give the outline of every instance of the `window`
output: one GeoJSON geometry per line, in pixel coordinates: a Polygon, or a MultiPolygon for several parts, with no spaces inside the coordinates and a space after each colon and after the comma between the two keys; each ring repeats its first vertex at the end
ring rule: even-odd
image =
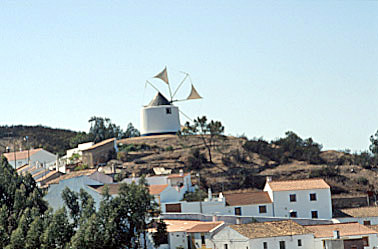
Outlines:
{"type": "Polygon", "coordinates": [[[236,207],[235,210],[235,215],[241,215],[241,207],[236,207]]]}
{"type": "Polygon", "coordinates": [[[296,194],[290,194],[290,202],[296,202],[296,194]]]}
{"type": "Polygon", "coordinates": [[[370,220],[365,220],[367,221],[363,221],[363,225],[371,225],[371,224],[370,220]]]}
{"type": "Polygon", "coordinates": [[[297,212],[295,211],[290,211],[290,217],[292,218],[296,218],[297,216],[297,212]]]}
{"type": "Polygon", "coordinates": [[[205,242],[205,235],[203,234],[201,234],[201,244],[203,245],[207,244],[205,242]]]}
{"type": "Polygon", "coordinates": [[[298,241],[298,247],[301,247],[302,245],[302,240],[300,239],[298,239],[297,243],[298,241]]]}
{"type": "Polygon", "coordinates": [[[310,201],[316,201],[317,199],[316,193],[311,193],[310,196],[310,201]]]}
{"type": "Polygon", "coordinates": [[[228,244],[224,244],[224,249],[228,249],[228,244]]]}
{"type": "Polygon", "coordinates": [[[267,209],[265,205],[261,206],[259,206],[259,213],[267,213],[267,209]]]}
{"type": "Polygon", "coordinates": [[[362,237],[364,247],[368,247],[369,245],[369,238],[367,237],[362,237]]]}
{"type": "Polygon", "coordinates": [[[166,114],[171,114],[172,112],[171,113],[171,108],[166,108],[166,114]]]}
{"type": "Polygon", "coordinates": [[[282,249],[286,249],[285,245],[285,241],[280,241],[279,244],[279,248],[282,249]]]}
{"type": "Polygon", "coordinates": [[[268,245],[267,242],[263,242],[263,249],[268,249],[268,245]]]}
{"type": "Polygon", "coordinates": [[[311,211],[312,218],[318,218],[318,211],[311,211]]]}

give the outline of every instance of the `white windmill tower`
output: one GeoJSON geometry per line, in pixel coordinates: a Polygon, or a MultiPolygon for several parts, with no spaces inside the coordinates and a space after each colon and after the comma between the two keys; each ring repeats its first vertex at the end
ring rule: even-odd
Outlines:
{"type": "Polygon", "coordinates": [[[189,95],[186,99],[174,100],[175,95],[179,89],[183,84],[187,78],[191,79],[190,78],[189,74],[183,72],[185,76],[172,95],[172,92],[170,84],[168,80],[167,68],[165,66],[164,70],[152,78],[158,78],[165,82],[168,86],[170,97],[169,101],[151,82],[147,81],[145,83],[151,85],[157,92],[155,96],[147,106],[143,106],[141,110],[141,126],[140,130],[142,136],[156,135],[167,134],[176,134],[180,129],[180,123],[179,110],[177,106],[173,105],[174,102],[180,101],[184,101],[194,99],[200,99],[202,98],[191,83],[191,91],[189,95]]]}

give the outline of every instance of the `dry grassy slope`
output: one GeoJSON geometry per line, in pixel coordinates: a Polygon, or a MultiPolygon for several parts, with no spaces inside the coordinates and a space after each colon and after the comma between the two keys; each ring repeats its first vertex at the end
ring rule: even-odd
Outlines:
{"type": "MultiPolygon", "coordinates": [[[[311,170],[323,167],[325,165],[313,165],[300,161],[295,161],[288,164],[273,166],[273,162],[267,161],[255,153],[249,154],[245,153],[242,146],[246,139],[228,136],[225,140],[217,142],[217,149],[213,149],[213,158],[214,164],[208,164],[200,171],[202,187],[211,187],[213,191],[229,191],[241,189],[262,188],[265,181],[266,176],[273,176],[274,179],[299,179],[308,178],[311,170]],[[234,150],[238,150],[242,153],[245,160],[241,163],[234,160],[228,165],[224,165],[221,158],[234,150]]],[[[189,171],[186,162],[192,148],[199,148],[207,155],[200,136],[191,136],[184,139],[174,135],[166,135],[162,136],[157,136],[130,138],[119,141],[124,144],[145,144],[158,147],[150,151],[136,152],[130,153],[131,157],[130,161],[123,163],[122,167],[127,173],[146,174],[153,174],[152,167],[163,167],[171,169],[175,172],[182,168],[185,172],[189,171]]],[[[365,186],[358,184],[357,178],[362,177],[368,179],[370,185],[377,186],[378,182],[375,172],[353,165],[335,166],[340,167],[341,177],[326,180],[334,190],[352,194],[358,194],[365,193],[372,186],[365,186]],[[355,173],[350,172],[353,168],[355,173]]],[[[326,151],[322,153],[322,157],[331,162],[344,155],[344,153],[335,151],[326,151]]]]}

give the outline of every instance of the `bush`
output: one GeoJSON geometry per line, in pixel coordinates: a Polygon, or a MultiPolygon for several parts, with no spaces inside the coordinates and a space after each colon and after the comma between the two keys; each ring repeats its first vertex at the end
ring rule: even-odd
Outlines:
{"type": "Polygon", "coordinates": [[[173,151],[173,146],[168,146],[163,150],[166,151],[173,151]]]}
{"type": "Polygon", "coordinates": [[[363,185],[368,185],[369,183],[368,179],[364,177],[361,177],[357,178],[357,183],[363,185]]]}
{"type": "Polygon", "coordinates": [[[74,168],[74,171],[78,171],[87,169],[90,167],[86,164],[80,164],[82,165],[78,165],[78,166],[74,168]]]}
{"type": "Polygon", "coordinates": [[[202,190],[201,191],[198,187],[194,192],[188,192],[184,194],[183,201],[193,202],[196,201],[203,201],[206,197],[207,199],[207,193],[202,190]]]}
{"type": "Polygon", "coordinates": [[[198,170],[202,169],[203,165],[203,164],[207,163],[207,160],[204,154],[205,153],[201,153],[200,149],[197,148],[190,150],[190,154],[186,163],[186,166],[191,170],[198,170]]]}
{"type": "Polygon", "coordinates": [[[309,177],[312,178],[327,177],[332,178],[330,177],[335,177],[339,175],[340,171],[338,168],[331,166],[325,166],[320,169],[315,169],[310,171],[310,173],[309,177]]]}

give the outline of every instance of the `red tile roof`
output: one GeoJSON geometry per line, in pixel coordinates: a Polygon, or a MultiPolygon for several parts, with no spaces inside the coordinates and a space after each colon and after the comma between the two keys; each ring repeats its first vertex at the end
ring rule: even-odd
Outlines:
{"type": "Polygon", "coordinates": [[[163,185],[150,185],[149,187],[149,191],[151,195],[157,195],[161,193],[161,192],[165,190],[168,185],[169,184],[165,184],[163,185]]]}
{"type": "Polygon", "coordinates": [[[257,204],[261,204],[272,203],[272,201],[269,196],[267,192],[247,192],[243,193],[236,193],[224,194],[225,200],[226,200],[226,204],[230,206],[250,205],[257,204]]]}
{"type": "MultiPolygon", "coordinates": [[[[166,184],[164,185],[151,185],[148,187],[151,195],[157,195],[161,193],[168,185],[166,184]]],[[[121,185],[121,184],[125,184],[127,183],[120,183],[118,184],[107,184],[106,186],[108,187],[109,193],[110,195],[114,195],[119,193],[119,189],[121,185]]],[[[103,189],[104,189],[105,185],[101,186],[92,186],[97,192],[102,193],[103,189]]]]}
{"type": "MultiPolygon", "coordinates": [[[[28,150],[22,150],[24,151],[20,151],[13,153],[15,152],[4,153],[3,155],[6,157],[8,161],[14,161],[15,159],[14,154],[16,154],[16,160],[20,160],[27,159],[28,157],[28,150]]],[[[39,149],[31,149],[29,152],[29,156],[30,156],[44,149],[41,148],[37,148],[39,149]]]]}
{"type": "Polygon", "coordinates": [[[339,223],[335,224],[319,225],[311,225],[305,226],[306,228],[307,229],[313,232],[316,238],[333,237],[333,231],[339,231],[341,236],[365,235],[370,234],[378,234],[378,232],[375,231],[367,227],[356,222],[352,222],[354,223],[339,223]]]}
{"type": "Polygon", "coordinates": [[[167,226],[167,232],[181,232],[198,233],[202,233],[211,232],[218,227],[224,224],[224,221],[210,222],[191,220],[164,220],[167,226]]]}
{"type": "Polygon", "coordinates": [[[322,189],[328,189],[331,187],[322,179],[305,179],[301,180],[295,180],[279,181],[275,181],[267,182],[267,183],[271,188],[274,191],[286,191],[301,190],[322,189]]]}
{"type": "Polygon", "coordinates": [[[182,178],[190,174],[191,173],[186,173],[182,175],[178,174],[174,174],[168,175],[167,179],[168,178],[182,178]]]}

